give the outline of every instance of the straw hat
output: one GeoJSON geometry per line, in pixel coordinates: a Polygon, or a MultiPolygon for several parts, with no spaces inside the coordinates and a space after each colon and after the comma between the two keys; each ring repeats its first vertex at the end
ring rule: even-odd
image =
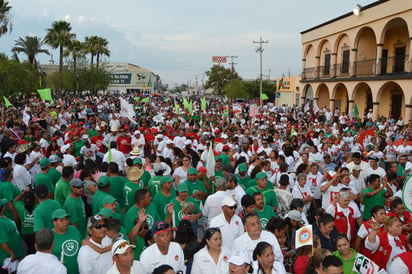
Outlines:
{"type": "Polygon", "coordinates": [[[127,179],[130,181],[135,181],[139,180],[142,176],[144,172],[143,168],[132,167],[128,170],[127,175],[127,179]]]}
{"type": "Polygon", "coordinates": [[[130,155],[135,156],[140,156],[142,152],[139,147],[134,147],[130,153],[130,155]]]}
{"type": "Polygon", "coordinates": [[[16,149],[16,152],[19,153],[25,153],[29,148],[30,150],[31,145],[27,143],[23,143],[23,144],[18,145],[16,149]]]}

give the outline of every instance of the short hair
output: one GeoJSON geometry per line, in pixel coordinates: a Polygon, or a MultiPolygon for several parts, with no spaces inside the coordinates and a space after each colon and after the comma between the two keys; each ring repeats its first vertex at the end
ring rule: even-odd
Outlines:
{"type": "Polygon", "coordinates": [[[258,213],[250,213],[246,215],[245,218],[245,224],[247,220],[253,217],[255,217],[259,218],[260,217],[256,214],[258,213]]]}
{"type": "Polygon", "coordinates": [[[146,194],[147,193],[148,193],[147,189],[140,189],[136,191],[135,194],[135,199],[136,203],[137,203],[144,199],[144,198],[146,194]]]}
{"type": "Polygon", "coordinates": [[[368,183],[370,184],[374,182],[375,180],[379,178],[380,180],[380,176],[376,174],[371,174],[368,178],[368,183]]]}
{"type": "Polygon", "coordinates": [[[351,194],[348,192],[340,192],[339,195],[339,200],[343,199],[350,198],[351,194]]]}
{"type": "Polygon", "coordinates": [[[402,205],[403,203],[404,202],[400,199],[402,198],[396,197],[392,200],[391,205],[391,209],[395,209],[398,205],[402,205]]]}
{"type": "Polygon", "coordinates": [[[384,210],[385,210],[384,206],[381,205],[377,205],[373,207],[370,211],[372,216],[376,215],[379,211],[383,209],[384,210]]]}
{"type": "Polygon", "coordinates": [[[324,272],[325,271],[331,266],[340,267],[344,264],[342,262],[339,258],[334,255],[327,255],[322,262],[322,266],[324,272]]]}
{"type": "Polygon", "coordinates": [[[62,170],[62,177],[64,178],[68,178],[72,175],[74,174],[74,170],[73,166],[64,166],[62,170]]]}
{"type": "Polygon", "coordinates": [[[117,148],[117,144],[116,141],[111,141],[110,144],[110,148],[117,148]]]}
{"type": "Polygon", "coordinates": [[[158,267],[153,270],[152,274],[163,274],[170,270],[174,270],[173,269],[170,265],[163,264],[165,265],[162,265],[158,267]]]}
{"type": "Polygon", "coordinates": [[[292,199],[292,200],[290,204],[290,210],[295,210],[299,208],[303,208],[304,207],[304,203],[302,199],[296,198],[292,199]]]}
{"type": "Polygon", "coordinates": [[[283,186],[287,186],[288,185],[290,181],[289,180],[289,176],[287,174],[283,174],[280,176],[279,183],[279,184],[283,186]]]}
{"type": "Polygon", "coordinates": [[[121,224],[120,220],[114,218],[110,218],[105,221],[105,226],[108,231],[111,231],[116,233],[120,233],[121,228],[121,224]]]}
{"type": "Polygon", "coordinates": [[[258,191],[257,191],[252,194],[252,195],[255,200],[256,195],[257,196],[262,196],[263,198],[263,193],[258,191]]]}
{"type": "Polygon", "coordinates": [[[216,188],[222,188],[226,189],[227,184],[225,179],[221,178],[217,178],[215,184],[216,188]]]}
{"type": "Polygon", "coordinates": [[[255,204],[255,200],[254,199],[251,195],[247,194],[245,194],[241,199],[241,205],[246,208],[247,207],[248,207],[255,204]]]}
{"type": "Polygon", "coordinates": [[[26,159],[26,154],[22,153],[19,153],[15,156],[14,160],[15,164],[17,164],[22,165],[26,159]]]}
{"type": "Polygon", "coordinates": [[[237,183],[237,179],[236,175],[232,173],[228,173],[225,177],[226,182],[230,182],[233,181],[237,183]]]}
{"type": "Polygon", "coordinates": [[[49,250],[52,246],[54,239],[54,232],[47,228],[42,228],[35,233],[35,243],[38,251],[44,251],[49,250]]]}
{"type": "Polygon", "coordinates": [[[327,213],[326,213],[322,215],[321,215],[318,220],[319,227],[320,225],[321,224],[326,225],[330,223],[335,221],[335,220],[333,216],[327,213]]]}
{"type": "Polygon", "coordinates": [[[115,174],[119,173],[119,171],[118,164],[115,162],[110,162],[108,166],[108,171],[113,174],[115,174]]]}

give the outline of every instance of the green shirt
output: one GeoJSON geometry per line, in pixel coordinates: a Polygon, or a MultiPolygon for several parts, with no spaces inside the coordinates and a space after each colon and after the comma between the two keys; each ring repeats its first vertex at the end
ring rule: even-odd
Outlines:
{"type": "MultiPolygon", "coordinates": [[[[174,226],[177,227],[179,226],[180,222],[186,215],[182,212],[182,208],[180,202],[179,202],[176,197],[175,199],[171,200],[171,203],[174,203],[174,226]]],[[[197,214],[201,212],[198,205],[197,201],[191,197],[188,196],[186,202],[191,202],[195,204],[196,208],[195,214],[197,214]]]]}
{"type": "Polygon", "coordinates": [[[81,149],[84,145],[84,140],[81,140],[77,142],[73,142],[74,146],[73,150],[74,154],[75,157],[79,156],[80,157],[82,156],[80,152],[81,149]]]}
{"type": "MultiPolygon", "coordinates": [[[[20,235],[16,226],[15,222],[4,216],[0,218],[0,244],[8,243],[10,247],[14,252],[17,258],[19,258],[23,256],[23,250],[20,235]]],[[[10,257],[10,255],[3,250],[4,249],[0,248],[0,263],[3,264],[4,259],[10,257]]]]}
{"type": "Polygon", "coordinates": [[[53,185],[53,187],[55,187],[57,182],[62,176],[62,175],[59,171],[54,168],[50,168],[48,175],[50,178],[53,185]]]}
{"type": "Polygon", "coordinates": [[[35,180],[35,184],[36,188],[39,184],[45,184],[47,187],[49,192],[54,193],[54,187],[50,178],[48,174],[45,174],[41,172],[40,172],[36,175],[35,180]]]}
{"type": "Polygon", "coordinates": [[[160,191],[155,195],[152,201],[152,203],[154,206],[158,211],[161,220],[162,219],[166,219],[166,218],[168,214],[167,206],[175,197],[176,199],[176,192],[173,188],[169,197],[167,197],[160,191]]]}
{"type": "Polygon", "coordinates": [[[342,262],[343,264],[343,268],[344,274],[348,274],[357,273],[352,271],[355,261],[355,260],[357,256],[357,252],[353,249],[351,248],[352,253],[353,251],[353,256],[347,260],[344,259],[340,254],[338,250],[332,252],[332,255],[334,255],[338,257],[342,262]]]}
{"type": "Polygon", "coordinates": [[[125,206],[124,188],[126,181],[127,180],[123,177],[119,176],[115,177],[109,177],[110,183],[110,188],[109,193],[117,200],[120,207],[120,208],[124,208],[125,206]]]}
{"type": "Polygon", "coordinates": [[[220,156],[222,160],[222,166],[229,165],[231,165],[230,158],[229,156],[222,152],[220,155],[220,156]]]}
{"type": "Polygon", "coordinates": [[[83,238],[86,236],[86,219],[85,206],[83,201],[81,197],[77,198],[73,197],[69,195],[66,200],[63,207],[70,216],[69,217],[69,223],[72,224],[76,223],[80,232],[81,233],[83,238]]]}
{"type": "Polygon", "coordinates": [[[381,190],[378,194],[375,195],[370,197],[366,197],[366,193],[374,191],[374,190],[369,187],[362,191],[362,194],[364,202],[364,207],[363,220],[368,220],[372,217],[371,210],[374,206],[379,205],[384,206],[385,202],[385,198],[384,196],[387,191],[386,189],[381,190]]]}
{"type": "Polygon", "coordinates": [[[261,192],[263,195],[264,200],[266,205],[268,205],[272,207],[278,207],[278,203],[276,195],[273,188],[267,188],[263,190],[258,189],[257,186],[251,186],[253,187],[249,187],[246,191],[246,193],[252,196],[254,192],[261,192]]]}
{"type": "MultiPolygon", "coordinates": [[[[113,196],[109,193],[107,193],[100,190],[97,190],[94,195],[92,201],[92,207],[93,215],[97,214],[103,207],[103,199],[107,196],[113,196]]],[[[116,213],[122,214],[121,213],[118,203],[117,202],[116,213]]]]}
{"type": "Polygon", "coordinates": [[[59,202],[62,208],[67,198],[70,194],[71,192],[71,188],[69,182],[66,181],[62,178],[61,178],[57,181],[54,195],[54,199],[59,202]]]}
{"type": "Polygon", "coordinates": [[[138,190],[144,188],[140,186],[140,184],[133,183],[127,180],[125,184],[124,190],[125,204],[126,209],[128,209],[134,205],[135,203],[135,192],[138,190]]]}
{"type": "MultiPolygon", "coordinates": [[[[8,203],[9,202],[12,201],[21,193],[19,189],[14,185],[10,182],[6,181],[0,183],[0,199],[6,199],[8,203]]],[[[6,206],[5,215],[6,216],[11,219],[14,220],[14,216],[9,210],[7,205],[4,206],[6,206]]]]}
{"type": "Polygon", "coordinates": [[[150,193],[152,197],[156,197],[155,196],[156,193],[160,192],[161,189],[161,185],[160,181],[163,176],[155,176],[150,179],[148,183],[148,192],[150,193]]]}
{"type": "Polygon", "coordinates": [[[78,265],[77,260],[78,253],[81,245],[82,237],[80,233],[76,227],[69,225],[65,234],[59,234],[53,231],[54,235],[54,239],[55,243],[52,252],[60,261],[62,254],[62,248],[64,251],[64,255],[63,262],[64,260],[64,265],[67,269],[67,273],[79,273],[79,269],[78,265]]]}
{"type": "Polygon", "coordinates": [[[136,235],[136,240],[134,244],[136,247],[137,248],[133,249],[134,255],[134,260],[139,260],[140,258],[140,256],[144,249],[146,248],[144,239],[142,238],[138,235],[136,235]]]}
{"type": "Polygon", "coordinates": [[[259,217],[262,227],[263,230],[266,230],[266,226],[269,221],[272,217],[276,217],[276,215],[273,210],[273,208],[265,204],[263,209],[264,210],[260,211],[255,208],[255,211],[259,217]]]}
{"type": "Polygon", "coordinates": [[[236,174],[237,180],[239,185],[245,190],[249,188],[251,186],[250,183],[249,183],[251,179],[249,175],[246,175],[246,177],[242,178],[238,175],[240,174],[236,174]]]}
{"type": "MultiPolygon", "coordinates": [[[[33,234],[34,232],[34,221],[33,219],[34,211],[30,213],[25,209],[23,201],[15,201],[14,204],[17,211],[19,215],[21,222],[21,233],[22,235],[26,235],[33,234]]],[[[38,206],[36,205],[35,204],[34,209],[38,206]]]]}
{"type": "MultiPolygon", "coordinates": [[[[138,212],[141,210],[136,207],[137,206],[132,206],[127,212],[125,216],[125,222],[124,220],[125,226],[125,230],[126,228],[127,233],[130,233],[134,226],[134,220],[139,217],[138,216],[138,212]]],[[[152,205],[154,204],[150,204],[146,209],[146,213],[148,216],[146,220],[148,224],[150,229],[155,222],[159,220],[161,220],[158,214],[157,209],[152,205]]]]}
{"type": "MultiPolygon", "coordinates": [[[[202,181],[197,180],[194,182],[190,182],[188,179],[183,182],[182,183],[187,185],[189,192],[188,190],[188,195],[190,196],[199,191],[204,191],[202,192],[208,193],[202,181]]],[[[195,200],[196,202],[196,204],[198,207],[201,201],[196,198],[195,200]]]]}
{"type": "Polygon", "coordinates": [[[146,170],[144,170],[144,172],[141,178],[140,179],[139,183],[142,183],[143,184],[142,188],[147,187],[148,185],[148,183],[151,178],[151,177],[150,173],[146,170]]]}
{"type": "Polygon", "coordinates": [[[41,229],[42,228],[47,228],[52,229],[54,226],[52,222],[52,218],[51,216],[54,210],[61,208],[60,204],[56,201],[51,199],[49,199],[40,203],[34,211],[33,217],[34,221],[34,230],[35,232],[41,229]]]}
{"type": "Polygon", "coordinates": [[[404,167],[400,164],[398,164],[398,168],[397,175],[398,176],[402,177],[405,176],[405,167],[404,167]]]}

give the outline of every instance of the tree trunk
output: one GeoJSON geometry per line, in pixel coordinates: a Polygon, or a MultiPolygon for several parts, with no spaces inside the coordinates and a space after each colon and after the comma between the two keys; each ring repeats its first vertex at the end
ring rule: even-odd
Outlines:
{"type": "Polygon", "coordinates": [[[60,49],[59,64],[59,84],[58,89],[59,95],[62,95],[63,76],[63,45],[60,45],[60,49]]]}

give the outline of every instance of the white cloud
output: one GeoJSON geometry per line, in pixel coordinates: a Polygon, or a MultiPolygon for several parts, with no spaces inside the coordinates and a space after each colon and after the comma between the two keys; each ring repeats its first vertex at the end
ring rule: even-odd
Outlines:
{"type": "Polygon", "coordinates": [[[85,21],[85,17],[83,16],[79,16],[77,21],[80,23],[83,23],[85,21]]]}
{"type": "Polygon", "coordinates": [[[66,22],[70,22],[71,16],[72,15],[68,14],[64,16],[66,22]]]}

